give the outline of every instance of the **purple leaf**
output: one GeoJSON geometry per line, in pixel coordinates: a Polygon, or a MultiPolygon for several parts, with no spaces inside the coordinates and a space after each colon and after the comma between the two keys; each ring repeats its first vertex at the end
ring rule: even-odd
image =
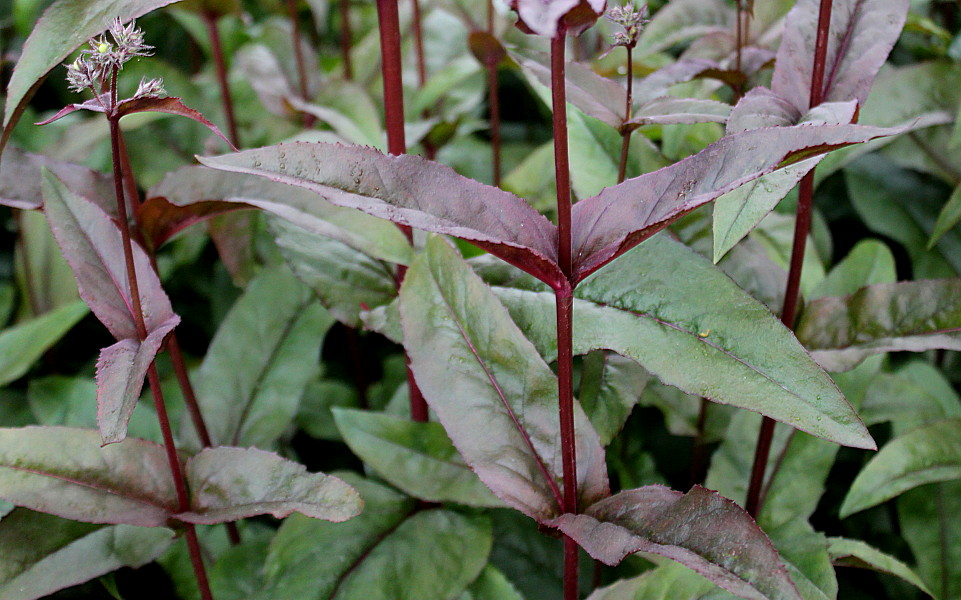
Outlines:
{"type": "Polygon", "coordinates": [[[186,475],[191,494],[191,511],[176,515],[177,519],[194,524],[215,524],[268,513],[281,519],[296,511],[309,517],[335,522],[343,522],[361,513],[363,502],[356,490],[338,478],[320,473],[308,473],[304,466],[269,452],[253,448],[218,447],[205,449],[187,462],[186,475]]]}
{"type": "Polygon", "coordinates": [[[232,149],[237,150],[234,146],[214,124],[208,120],[198,111],[184,105],[180,98],[172,97],[159,98],[147,97],[129,99],[119,102],[116,112],[118,118],[126,115],[143,112],[159,112],[186,117],[204,125],[220,138],[232,149]]]}
{"type": "Polygon", "coordinates": [[[796,125],[801,118],[802,112],[789,101],[765,87],[756,87],[747,92],[732,109],[726,127],[726,133],[729,135],[767,127],[782,127],[796,125]]]}
{"type": "Polygon", "coordinates": [[[241,203],[226,202],[213,200],[197,202],[186,206],[178,206],[161,196],[150,198],[141,204],[137,211],[137,220],[140,224],[141,231],[155,250],[168,240],[187,227],[225,213],[252,208],[241,203]]]}
{"type": "Polygon", "coordinates": [[[126,437],[128,423],[139,398],[147,370],[159,351],[166,337],[181,321],[175,314],[172,318],[150,333],[142,343],[137,339],[124,339],[109,347],[102,350],[97,362],[97,378],[98,423],[104,445],[122,441],[126,437]]]}
{"type": "Polygon", "coordinates": [[[510,0],[509,6],[518,13],[519,21],[522,26],[539,35],[553,37],[559,33],[564,34],[578,35],[591,26],[604,11],[606,7],[606,0],[510,0]]]}
{"type": "Polygon", "coordinates": [[[104,200],[100,206],[111,216],[116,215],[116,202],[107,202],[114,192],[113,181],[111,177],[78,165],[61,161],[42,155],[25,152],[12,146],[0,157],[0,204],[26,210],[42,208],[41,179],[41,167],[46,167],[65,183],[69,189],[82,191],[85,196],[97,200],[104,200]]]}
{"type": "Polygon", "coordinates": [[[74,112],[81,110],[87,110],[102,113],[109,113],[107,107],[110,102],[110,95],[105,93],[95,98],[86,101],[82,103],[76,103],[67,105],[51,117],[47,119],[33,124],[40,126],[54,122],[74,112]]]}
{"type": "Polygon", "coordinates": [[[760,129],[725,137],[696,155],[659,170],[606,189],[596,196],[579,202],[573,208],[574,282],[577,282],[685,214],[750,181],[786,165],[842,147],[897,132],[895,130],[856,126],[805,126],[760,129]]]}
{"type": "Polygon", "coordinates": [[[1,153],[18,119],[48,72],[57,66],[85,41],[106,29],[108,20],[118,16],[126,20],[135,18],[179,0],[60,0],[49,7],[34,26],[23,48],[7,89],[2,138],[0,136],[0,151],[1,153]]]}
{"type": "Polygon", "coordinates": [[[731,107],[724,103],[712,100],[691,98],[677,98],[668,96],[654,99],[641,105],[634,113],[633,117],[628,123],[638,126],[652,124],[687,124],[707,122],[715,122],[722,123],[726,121],[731,111],[731,107]]]}
{"type": "Polygon", "coordinates": [[[706,59],[683,59],[661,68],[639,81],[635,82],[633,96],[635,103],[644,104],[648,102],[667,95],[669,88],[679,83],[688,82],[706,72],[718,68],[716,63],[706,59]]]}
{"type": "Polygon", "coordinates": [[[517,196],[461,176],[448,167],[412,155],[390,156],[368,148],[312,143],[283,144],[216,157],[197,157],[203,164],[216,169],[257,175],[276,181],[309,189],[333,204],[356,208],[373,215],[416,228],[457,237],[467,240],[553,286],[563,286],[564,276],[556,262],[556,229],[550,222],[517,196]]]}
{"type": "Polygon", "coordinates": [[[653,485],[619,493],[595,504],[582,514],[565,514],[549,523],[577,541],[592,557],[609,565],[616,565],[628,555],[637,552],[647,552],[666,557],[686,565],[724,589],[745,598],[755,600],[801,598],[771,542],[750,516],[732,501],[700,486],[694,486],[686,495],[661,486],[653,485]]]}
{"type": "MultiPolygon", "coordinates": [[[[901,33],[909,6],[909,0],[836,0],[833,4],[828,42],[823,101],[844,101],[855,99],[862,105],[878,72],[901,33]]],[[[814,51],[820,2],[816,0],[799,0],[785,19],[787,24],[778,52],[771,87],[774,92],[788,100],[801,112],[809,110],[814,51]]]]}
{"type": "Polygon", "coordinates": [[[20,429],[0,429],[0,498],[24,507],[74,520],[95,523],[127,524],[153,527],[165,525],[169,517],[176,512],[177,498],[164,450],[159,444],[133,438],[102,448],[100,434],[94,430],[59,427],[28,427],[20,429]]]}
{"type": "MultiPolygon", "coordinates": [[[[46,213],[55,237],[77,280],[81,296],[97,317],[118,340],[137,339],[138,335],[132,307],[120,230],[111,218],[97,205],[69,189],[54,174],[44,170],[41,183],[46,213]]],[[[170,319],[175,318],[170,302],[146,254],[138,245],[134,244],[133,250],[143,312],[148,334],[164,326],[170,319]]]]}

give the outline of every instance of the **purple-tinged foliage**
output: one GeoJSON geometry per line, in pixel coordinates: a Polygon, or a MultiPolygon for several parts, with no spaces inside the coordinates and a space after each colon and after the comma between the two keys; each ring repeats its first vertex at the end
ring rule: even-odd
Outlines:
{"type": "Polygon", "coordinates": [[[9,148],[0,158],[0,203],[13,208],[29,210],[42,208],[41,177],[41,168],[45,167],[62,180],[69,189],[84,190],[84,194],[101,203],[100,207],[112,216],[116,215],[116,203],[107,201],[113,193],[113,181],[103,174],[75,164],[62,161],[42,155],[25,152],[17,148],[9,148]]]}
{"type": "Polygon", "coordinates": [[[609,565],[616,565],[629,554],[645,552],[664,556],[688,566],[721,587],[743,598],[755,600],[787,599],[800,600],[800,596],[772,544],[751,517],[734,502],[700,486],[695,486],[686,494],[655,485],[619,493],[590,507],[580,515],[565,514],[550,523],[576,540],[594,558],[609,565]]]}
{"type": "Polygon", "coordinates": [[[510,0],[509,7],[518,13],[518,26],[526,32],[549,37],[560,35],[579,35],[592,26],[605,11],[607,0],[510,0]]]}

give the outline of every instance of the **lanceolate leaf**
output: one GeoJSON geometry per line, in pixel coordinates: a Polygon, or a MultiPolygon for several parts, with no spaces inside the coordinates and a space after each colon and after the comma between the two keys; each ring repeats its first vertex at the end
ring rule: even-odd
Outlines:
{"type": "Polygon", "coordinates": [[[399,600],[446,600],[457,596],[477,575],[486,564],[491,545],[490,522],[482,516],[470,516],[450,510],[438,509],[415,511],[415,501],[389,488],[355,476],[344,477],[365,499],[365,510],[361,515],[343,524],[333,524],[294,515],[285,520],[270,545],[264,568],[266,582],[262,589],[248,596],[252,600],[369,600],[377,598],[395,598],[399,600]]]}
{"type": "Polygon", "coordinates": [[[67,58],[73,50],[106,28],[109,20],[118,16],[127,21],[179,0],[60,0],[47,9],[34,27],[25,44],[7,89],[2,138],[0,144],[1,152],[17,120],[47,73],[67,58]]]}
{"type": "MultiPolygon", "coordinates": [[[[112,179],[98,172],[76,165],[51,158],[43,155],[28,153],[12,146],[4,152],[0,161],[0,204],[22,209],[37,209],[42,207],[41,182],[41,168],[46,167],[65,183],[69,189],[80,191],[90,199],[110,199],[114,191],[112,179]]],[[[105,202],[101,207],[111,214],[116,214],[116,202],[111,203],[105,202]]]]}
{"type": "Polygon", "coordinates": [[[961,349],[961,281],[954,279],[945,279],[868,285],[850,296],[820,298],[810,303],[805,309],[796,329],[798,338],[812,353],[815,359],[824,367],[834,372],[849,369],[871,354],[889,351],[922,351],[935,348],[961,349]]]}
{"type": "Polygon", "coordinates": [[[876,505],[915,487],[928,483],[961,479],[961,420],[952,419],[932,423],[913,430],[889,443],[864,467],[855,480],[840,510],[841,518],[876,505]]]}
{"type": "Polygon", "coordinates": [[[70,519],[94,523],[128,524],[155,527],[164,525],[169,517],[176,512],[177,501],[173,483],[163,448],[154,443],[133,439],[101,448],[98,431],[57,427],[28,427],[21,429],[0,429],[0,498],[20,506],[70,519]]]}
{"type": "Polygon", "coordinates": [[[340,479],[321,473],[309,473],[303,465],[283,458],[273,453],[253,448],[218,447],[205,449],[187,461],[186,475],[191,494],[190,512],[175,515],[177,519],[198,524],[214,524],[265,514],[281,518],[297,512],[310,517],[339,523],[360,514],[363,503],[357,491],[340,479]]]}
{"type": "MultiPolygon", "coordinates": [[[[606,0],[511,0],[510,7],[516,10],[520,21],[536,34],[553,38],[566,23],[565,16],[576,11],[592,11],[598,15],[602,14],[606,6],[606,0]],[[589,7],[579,7],[581,3],[586,3],[589,7]]],[[[593,23],[592,19],[587,26],[593,23]]]]}
{"type": "Polygon", "coordinates": [[[441,425],[437,423],[418,423],[405,418],[365,411],[333,408],[333,414],[342,436],[353,452],[384,479],[413,497],[432,502],[453,502],[466,505],[499,507],[503,505],[480,481],[461,459],[441,425]]]}
{"type": "Polygon", "coordinates": [[[102,350],[97,362],[97,379],[98,423],[104,445],[121,441],[127,436],[127,426],[139,398],[147,371],[161,347],[166,337],[179,323],[180,319],[176,315],[150,333],[145,340],[129,339],[122,340],[111,346],[102,350]]]}
{"type": "Polygon", "coordinates": [[[141,204],[137,211],[137,218],[142,231],[152,247],[156,249],[163,245],[169,239],[187,227],[218,215],[247,208],[244,204],[218,201],[203,201],[185,206],[178,206],[171,203],[164,197],[152,197],[141,204]]]}
{"type": "Polygon", "coordinates": [[[564,514],[551,523],[580,544],[593,557],[609,565],[618,564],[627,555],[641,551],[661,555],[690,567],[724,589],[748,599],[801,599],[774,547],[750,516],[733,502],[697,485],[685,494],[660,486],[647,486],[617,494],[594,505],[580,515],[564,514]]]}
{"type": "Polygon", "coordinates": [[[0,387],[22,377],[38,359],[57,342],[79,321],[87,314],[89,308],[77,299],[72,303],[63,306],[43,315],[4,330],[0,334],[0,387]]]}
{"type": "MultiPolygon", "coordinates": [[[[560,513],[561,468],[556,377],[531,344],[518,329],[496,297],[447,242],[437,237],[430,239],[425,252],[405,275],[400,306],[405,345],[417,383],[465,461],[502,500],[539,521],[549,520],[560,513]]],[[[585,507],[609,494],[604,454],[597,435],[579,405],[575,405],[576,453],[578,460],[578,491],[581,504],[585,507]]]]}
{"type": "Polygon", "coordinates": [[[711,598],[718,591],[715,585],[702,576],[681,564],[665,561],[662,565],[647,571],[638,577],[622,580],[612,585],[598,589],[588,597],[588,600],[673,600],[677,598],[696,600],[711,598]]]}
{"type": "Polygon", "coordinates": [[[257,207],[283,218],[308,231],[335,239],[375,258],[407,265],[412,257],[410,246],[403,234],[391,223],[368,216],[355,210],[338,207],[322,200],[314,193],[258,177],[233,173],[221,173],[198,167],[185,167],[172,173],[148,193],[150,197],[164,197],[174,205],[188,207],[210,201],[222,201],[257,207]]]}
{"type": "Polygon", "coordinates": [[[580,280],[685,214],[733,189],[780,167],[847,145],[864,142],[879,136],[889,134],[890,130],[849,125],[845,126],[803,126],[762,129],[725,137],[696,155],[660,170],[606,189],[596,196],[577,203],[573,208],[574,282],[580,280]]]}
{"type": "MultiPolygon", "coordinates": [[[[909,0],[878,0],[871,2],[860,0],[834,1],[829,32],[823,96],[823,101],[845,101],[856,98],[859,104],[863,104],[873,80],[901,33],[909,5],[909,0]]],[[[787,25],[778,51],[772,83],[772,90],[788,100],[804,113],[809,107],[813,61],[820,2],[816,0],[800,0],[785,19],[787,25]]]]}
{"type": "Polygon", "coordinates": [[[316,373],[320,342],[334,320],[316,301],[311,292],[282,265],[263,272],[253,280],[222,323],[196,376],[196,392],[214,444],[269,446],[287,427],[295,416],[301,395],[316,373]]]}
{"type": "Polygon", "coordinates": [[[32,600],[47,596],[57,591],[92,579],[122,567],[138,568],[156,559],[174,540],[174,532],[165,528],[146,528],[127,525],[100,526],[70,521],[24,509],[18,509],[0,521],[0,553],[4,557],[0,564],[0,594],[6,600],[32,600]]]}
{"type": "Polygon", "coordinates": [[[724,404],[730,404],[761,413],[819,437],[854,447],[875,448],[874,443],[860,419],[828,376],[814,362],[788,330],[766,308],[743,291],[716,267],[678,242],[663,235],[652,239],[584,282],[575,292],[575,309],[575,345],[584,348],[606,348],[635,359],[665,383],[724,404]]]}
{"type": "Polygon", "coordinates": [[[899,560],[874,548],[859,540],[838,537],[827,538],[829,543],[828,550],[832,558],[833,563],[838,566],[865,568],[897,576],[932,597],[936,597],[925,585],[923,581],[905,564],[899,560]]]}
{"type": "Polygon", "coordinates": [[[384,155],[373,149],[325,144],[294,143],[280,145],[211,158],[197,157],[204,165],[223,170],[259,175],[278,182],[300,186],[319,194],[331,203],[360,209],[367,213],[417,228],[462,238],[475,244],[553,285],[559,285],[563,277],[556,263],[556,228],[524,201],[514,195],[460,176],[448,167],[410,155],[394,156],[384,155]]]}
{"type": "MultiPolygon", "coordinates": [[[[47,171],[42,174],[42,187],[46,213],[55,237],[76,277],[81,296],[97,317],[118,340],[138,338],[129,288],[120,230],[107,213],[66,186],[53,174],[47,171]]],[[[170,302],[146,254],[138,245],[133,244],[133,252],[144,317],[148,334],[161,327],[174,316],[170,302]]]]}
{"type": "Polygon", "coordinates": [[[961,564],[955,558],[961,550],[961,522],[953,517],[961,512],[961,481],[952,481],[925,486],[905,493],[897,499],[899,522],[903,537],[909,544],[917,564],[917,570],[929,587],[942,599],[955,598],[961,594],[961,564]]]}

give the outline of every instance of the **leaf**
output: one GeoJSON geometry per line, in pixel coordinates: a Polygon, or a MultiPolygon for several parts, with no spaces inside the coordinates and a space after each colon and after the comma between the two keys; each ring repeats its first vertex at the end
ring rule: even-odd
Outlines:
{"type": "MultiPolygon", "coordinates": [[[[120,230],[107,214],[95,204],[67,188],[61,180],[48,171],[42,174],[42,187],[46,213],[55,237],[77,280],[81,296],[97,317],[118,340],[139,338],[133,312],[120,230]]],[[[142,309],[148,335],[165,325],[175,314],[146,253],[137,245],[133,243],[133,254],[141,300],[142,309]]]]}
{"type": "Polygon", "coordinates": [[[591,26],[599,15],[603,14],[606,7],[606,0],[511,0],[509,7],[517,12],[519,21],[522,25],[538,35],[553,37],[558,34],[578,35],[585,29],[591,26]]]}
{"type": "Polygon", "coordinates": [[[928,242],[927,249],[931,250],[940,238],[948,231],[955,227],[961,219],[961,186],[957,186],[950,196],[939,214],[928,242]]]}
{"type": "MultiPolygon", "coordinates": [[[[17,316],[18,322],[42,315],[79,299],[79,293],[72,270],[61,252],[53,235],[45,215],[40,211],[21,210],[15,213],[18,235],[14,253],[14,273],[18,291],[25,302],[21,302],[17,316]]],[[[12,310],[13,298],[11,288],[11,296],[9,300],[12,310]]],[[[39,173],[36,182],[39,190],[39,173]]]]}
{"type": "Polygon", "coordinates": [[[488,506],[499,507],[503,504],[481,483],[460,457],[440,423],[414,423],[408,419],[366,411],[334,408],[332,412],[338,428],[348,446],[370,468],[390,483],[413,497],[430,502],[452,502],[472,506],[488,506]]]}
{"type": "Polygon", "coordinates": [[[501,571],[490,565],[486,565],[477,579],[472,583],[458,600],[523,600],[523,598],[501,571]]]}
{"type": "Polygon", "coordinates": [[[607,447],[622,429],[648,383],[649,375],[636,361],[603,350],[588,353],[582,362],[581,375],[577,394],[581,404],[598,434],[602,446],[607,447]]]}
{"type": "Polygon", "coordinates": [[[961,418],[961,403],[956,392],[941,370],[929,362],[916,358],[892,373],[881,373],[872,383],[866,395],[866,399],[861,411],[862,417],[868,425],[890,421],[894,426],[894,435],[899,435],[926,423],[949,418],[961,418]]]}
{"type": "MultiPolygon", "coordinates": [[[[488,288],[446,241],[431,237],[424,253],[407,272],[401,291],[400,309],[405,343],[413,373],[425,397],[466,462],[495,494],[508,504],[541,522],[559,515],[562,465],[559,438],[557,379],[488,288]]],[[[585,414],[575,402],[575,436],[579,502],[585,507],[609,494],[603,448],[585,414]]]]}
{"type": "Polygon", "coordinates": [[[297,226],[275,217],[268,217],[268,227],[288,265],[302,282],[309,286],[334,318],[350,327],[360,327],[364,310],[372,310],[385,305],[396,299],[397,287],[392,267],[355,248],[329,237],[310,233],[297,226]]]}
{"type": "Polygon", "coordinates": [[[318,197],[316,193],[249,175],[239,175],[235,173],[222,173],[199,167],[186,167],[175,171],[150,190],[148,197],[164,197],[174,205],[185,207],[208,201],[232,202],[257,207],[276,215],[310,232],[330,237],[379,259],[401,264],[408,264],[412,257],[410,245],[402,233],[391,223],[352,210],[334,206],[318,197]]]}
{"type": "Polygon", "coordinates": [[[178,0],[60,0],[46,10],[34,26],[24,46],[7,88],[2,138],[0,142],[0,153],[5,145],[17,120],[26,108],[27,103],[39,87],[47,73],[64,61],[73,51],[88,39],[105,30],[109,19],[119,16],[125,20],[134,19],[159,8],[173,3],[178,0]]]}
{"type": "Polygon", "coordinates": [[[725,137],[696,155],[670,166],[604,190],[600,194],[577,203],[573,209],[574,281],[577,282],[685,214],[735,188],[776,169],[845,145],[863,142],[885,134],[886,130],[848,125],[844,126],[803,126],[761,129],[725,137]]]}
{"type": "Polygon", "coordinates": [[[154,330],[142,342],[136,339],[126,339],[102,350],[97,362],[97,382],[98,424],[104,445],[122,441],[127,435],[128,423],[139,399],[148,368],[152,365],[167,336],[181,321],[176,315],[154,330]]]}
{"type": "Polygon", "coordinates": [[[0,564],[0,593],[5,600],[32,600],[92,579],[123,567],[138,568],[156,559],[173,541],[173,532],[165,528],[146,528],[127,525],[101,526],[72,522],[53,516],[22,509],[18,509],[3,519],[0,529],[0,551],[5,559],[0,564]]]}
{"type": "Polygon", "coordinates": [[[169,517],[176,512],[177,500],[164,450],[160,445],[132,438],[104,448],[100,448],[100,436],[98,431],[60,427],[28,427],[20,429],[0,429],[0,497],[17,505],[69,519],[93,523],[125,524],[151,527],[164,526],[169,517]]]}
{"type": "Polygon", "coordinates": [[[832,600],[838,598],[838,581],[827,550],[827,544],[825,534],[816,532],[806,519],[794,519],[775,527],[764,525],[764,530],[771,539],[800,595],[806,600],[832,600]]]}
{"type": "Polygon", "coordinates": [[[300,186],[312,191],[334,204],[361,209],[365,212],[416,228],[462,238],[523,269],[549,284],[560,285],[565,278],[556,263],[555,227],[522,200],[514,195],[460,176],[447,167],[411,155],[389,156],[370,149],[337,145],[293,143],[210,158],[197,157],[205,165],[222,170],[259,175],[274,181],[300,186]]]}
{"type": "Polygon", "coordinates": [[[141,204],[137,210],[137,219],[140,224],[142,232],[154,249],[160,248],[164,243],[181,231],[191,226],[221,214],[246,209],[242,204],[217,201],[203,201],[185,206],[178,206],[171,203],[164,197],[152,197],[141,204]]]}
{"type": "Polygon", "coordinates": [[[832,537],[827,539],[829,543],[828,550],[835,565],[840,566],[864,568],[896,576],[916,587],[933,598],[936,597],[925,585],[923,581],[905,564],[899,560],[872,547],[862,541],[840,537],[832,537]]]}
{"type": "Polygon", "coordinates": [[[714,597],[712,593],[719,589],[712,582],[694,571],[679,563],[665,561],[664,563],[633,578],[622,580],[603,588],[599,588],[590,595],[587,600],[672,600],[676,598],[683,598],[691,600],[700,600],[714,597]]]}
{"type": "Polygon", "coordinates": [[[919,573],[927,585],[942,599],[956,598],[961,591],[961,563],[953,559],[961,549],[961,523],[954,517],[961,508],[961,481],[934,484],[909,491],[898,498],[897,503],[900,528],[914,555],[919,573]]]}
{"type": "MultiPolygon", "coordinates": [[[[62,180],[69,189],[81,191],[90,199],[111,198],[114,192],[113,180],[101,173],[70,163],[57,160],[43,155],[29,153],[11,146],[0,156],[0,204],[26,210],[42,208],[41,181],[41,170],[44,166],[62,180]]],[[[114,201],[111,214],[116,214],[116,205],[114,201]]],[[[101,206],[110,214],[111,206],[101,206]]]]}
{"type": "Polygon", "coordinates": [[[336,522],[345,521],[361,513],[363,502],[357,491],[338,478],[320,473],[309,473],[303,465],[282,458],[276,454],[254,448],[217,447],[205,449],[187,461],[186,477],[191,494],[190,511],[176,515],[177,520],[198,524],[215,524],[269,513],[277,518],[283,518],[294,512],[313,518],[336,522]]]}
{"type": "Polygon", "coordinates": [[[490,523],[486,517],[441,509],[415,511],[414,501],[383,485],[352,475],[346,478],[365,498],[365,513],[345,523],[333,524],[294,515],[284,521],[270,545],[264,568],[267,582],[262,589],[249,596],[250,600],[300,600],[307,598],[330,600],[444,600],[456,596],[476,577],[486,563],[491,544],[490,523]]]}
{"type": "Polygon", "coordinates": [[[639,126],[651,124],[688,124],[706,122],[715,122],[722,123],[726,121],[731,111],[730,106],[721,102],[706,99],[661,97],[642,104],[640,108],[636,110],[628,123],[639,126]]]}
{"type": "Polygon", "coordinates": [[[895,260],[891,251],[885,243],[874,239],[866,239],[857,243],[847,256],[836,265],[818,285],[815,290],[807,299],[811,300],[828,296],[842,296],[856,293],[859,288],[869,285],[884,283],[895,283],[897,279],[895,260]]]}
{"type": "Polygon", "coordinates": [[[316,374],[320,343],[333,321],[308,290],[284,266],[263,270],[251,283],[221,324],[196,375],[195,386],[201,409],[206,418],[211,438],[215,445],[269,446],[284,432],[294,417],[303,391],[316,374]]]}
{"type": "Polygon", "coordinates": [[[651,20],[642,31],[636,51],[637,56],[662,51],[712,32],[729,30],[734,18],[734,12],[728,4],[722,0],[675,0],[656,12],[651,20]]]}
{"type": "Polygon", "coordinates": [[[0,387],[21,378],[37,360],[52,347],[88,313],[88,307],[80,301],[75,301],[45,314],[0,331],[0,387]]]}
{"type": "Polygon", "coordinates": [[[733,502],[699,486],[695,486],[685,495],[661,486],[648,486],[638,489],[621,492],[590,507],[581,515],[564,514],[551,523],[580,544],[593,558],[614,566],[629,554],[641,551],[667,557],[693,569],[724,589],[748,599],[801,598],[793,584],[773,545],[745,511],[733,502]]]}
{"type": "Polygon", "coordinates": [[[879,504],[915,487],[929,483],[961,479],[961,419],[950,419],[921,426],[897,438],[883,447],[865,466],[854,481],[840,509],[841,518],[879,504]]]}
{"type": "MultiPolygon", "coordinates": [[[[855,99],[863,105],[874,78],[900,35],[908,10],[909,0],[878,0],[868,5],[860,0],[846,0],[834,4],[828,36],[823,101],[844,101],[855,99]]],[[[787,24],[778,50],[771,88],[774,92],[787,99],[804,113],[809,107],[815,40],[820,3],[816,0],[800,0],[784,20],[787,24]]]]}
{"type": "Polygon", "coordinates": [[[869,284],[849,296],[820,298],[808,304],[800,318],[796,330],[797,337],[810,351],[819,364],[832,371],[842,371],[850,368],[871,354],[890,351],[922,351],[935,348],[961,349],[961,336],[955,335],[961,328],[961,306],[957,302],[961,293],[961,280],[955,279],[869,284]]]}
{"type": "Polygon", "coordinates": [[[852,447],[875,448],[869,433],[829,377],[816,365],[781,322],[710,263],[681,244],[661,234],[585,281],[575,292],[575,347],[588,349],[605,348],[634,359],[663,382],[714,401],[755,411],[817,436],[852,447]]]}

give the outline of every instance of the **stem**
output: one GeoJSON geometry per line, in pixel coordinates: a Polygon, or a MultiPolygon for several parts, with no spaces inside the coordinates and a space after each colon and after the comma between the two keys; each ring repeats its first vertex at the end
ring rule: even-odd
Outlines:
{"type": "MultiPolygon", "coordinates": [[[[307,81],[306,67],[301,45],[301,37],[297,12],[296,0],[286,0],[287,8],[292,30],[292,40],[299,83],[299,89],[301,97],[306,103],[309,99],[309,95],[307,81]]],[[[305,127],[311,128],[315,121],[315,117],[308,113],[303,113],[303,119],[305,127]]]]}
{"type": "Polygon", "coordinates": [[[736,71],[740,72],[742,67],[742,50],[744,43],[744,33],[742,29],[742,14],[743,16],[742,0],[736,0],[736,29],[735,33],[736,37],[736,46],[735,69],[736,71]]]}
{"type": "MultiPolygon", "coordinates": [[[[123,249],[133,314],[139,339],[143,341],[147,336],[147,329],[141,303],[129,227],[120,157],[120,143],[119,118],[112,114],[108,118],[110,129],[115,187],[123,249]]],[[[178,500],[178,507],[181,512],[189,511],[189,500],[184,477],[175,445],[155,364],[152,360],[147,373],[148,379],[163,437],[165,450],[174,482],[178,500]]],[[[211,594],[195,530],[193,524],[185,524],[189,553],[200,592],[203,600],[212,600],[211,594]]],[[[113,98],[112,108],[116,107],[116,85],[117,69],[113,70],[111,83],[113,98]]]]}
{"type": "Polygon", "coordinates": [[[341,28],[340,45],[343,68],[343,72],[345,80],[353,80],[353,75],[352,61],[350,54],[352,39],[350,19],[350,0],[340,0],[341,28]]]}
{"type": "Polygon", "coordinates": [[[486,65],[488,85],[488,102],[490,114],[490,128],[492,159],[492,182],[495,187],[500,187],[501,177],[501,143],[498,72],[496,61],[488,60],[486,65]]]}
{"type": "Polygon", "coordinates": [[[696,428],[696,435],[693,441],[692,456],[690,471],[690,486],[702,483],[705,477],[706,455],[705,435],[706,431],[707,413],[709,405],[709,401],[702,397],[700,400],[700,405],[696,428]]]}
{"type": "MultiPolygon", "coordinates": [[[[377,7],[381,45],[382,72],[384,89],[385,121],[387,132],[388,152],[397,156],[406,152],[406,144],[404,128],[404,111],[399,23],[397,0],[377,0],[377,7]]],[[[424,422],[428,421],[428,407],[410,368],[410,360],[408,355],[407,360],[407,376],[411,417],[413,421],[424,422]]],[[[408,226],[399,226],[409,241],[413,240],[412,229],[408,226]]],[[[398,269],[398,285],[402,281],[407,269],[402,266],[398,269]]]]}
{"type": "Polygon", "coordinates": [[[630,139],[632,130],[628,129],[626,123],[632,118],[632,106],[633,102],[632,98],[633,88],[633,70],[632,47],[626,45],[627,57],[627,76],[626,89],[625,124],[622,133],[622,145],[619,166],[617,183],[623,182],[626,177],[626,170],[630,145],[630,139]]]}
{"type": "Polygon", "coordinates": [[[418,86],[423,87],[426,81],[426,67],[423,44],[423,38],[421,13],[419,0],[412,0],[413,16],[413,24],[418,80],[418,86]]]}
{"type": "MultiPolygon", "coordinates": [[[[814,181],[814,168],[800,181],[796,221],[791,259],[781,319],[785,326],[793,329],[799,297],[800,281],[807,238],[810,228],[814,181]]],[[[764,486],[764,478],[774,430],[774,421],[766,416],[762,419],[753,465],[745,509],[756,518],[761,508],[761,492],[764,486]]],[[[811,108],[822,103],[824,93],[824,75],[832,6],[832,0],[821,0],[820,4],[818,25],[809,102],[811,108]]]]}
{"type": "Polygon", "coordinates": [[[493,0],[487,0],[487,32],[492,35],[494,34],[494,17],[495,13],[494,9],[493,0]]]}
{"type": "Polygon", "coordinates": [[[236,123],[227,75],[226,65],[221,42],[216,22],[217,18],[215,14],[208,12],[203,12],[203,19],[207,27],[217,74],[230,140],[235,147],[239,148],[241,144],[236,123]]]}
{"type": "MultiPolygon", "coordinates": [[[[566,281],[564,286],[555,289],[558,354],[558,380],[559,412],[564,489],[562,510],[566,513],[578,513],[573,395],[573,289],[566,281]]],[[[571,255],[571,190],[569,170],[566,109],[565,38],[562,31],[551,43],[553,126],[558,219],[559,251],[561,269],[569,278],[572,272],[571,255]]],[[[572,538],[564,536],[564,600],[576,600],[578,593],[578,547],[572,538]]]]}

